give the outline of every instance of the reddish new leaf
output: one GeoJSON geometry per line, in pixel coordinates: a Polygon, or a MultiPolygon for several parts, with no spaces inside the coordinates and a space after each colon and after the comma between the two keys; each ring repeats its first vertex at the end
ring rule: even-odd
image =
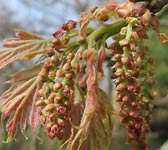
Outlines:
{"type": "Polygon", "coordinates": [[[17,37],[22,40],[29,40],[34,39],[41,40],[44,38],[42,38],[37,35],[33,33],[28,32],[21,30],[19,30],[16,34],[17,37]]]}
{"type": "Polygon", "coordinates": [[[40,88],[40,83],[37,87],[36,85],[35,93],[33,97],[31,108],[30,119],[30,124],[32,129],[34,130],[36,127],[38,123],[39,117],[40,107],[37,107],[35,104],[35,102],[38,96],[37,93],[40,88]]]}
{"type": "Polygon", "coordinates": [[[0,103],[0,108],[1,114],[2,112],[1,119],[2,121],[7,118],[8,115],[9,117],[6,127],[9,134],[9,139],[13,139],[16,133],[17,127],[19,124],[21,129],[23,131],[24,131],[26,127],[26,123],[27,119],[28,111],[30,107],[33,107],[31,114],[33,114],[33,119],[34,121],[32,126],[35,128],[35,121],[37,121],[38,120],[34,118],[38,118],[34,104],[37,97],[37,93],[40,83],[39,77],[38,75],[41,70],[42,65],[39,65],[27,70],[22,71],[17,73],[13,75],[13,77],[9,82],[12,86],[2,95],[0,103]]]}
{"type": "Polygon", "coordinates": [[[37,55],[45,53],[47,50],[51,48],[51,41],[49,40],[45,40],[40,37],[37,36],[37,35],[23,31],[21,31],[17,33],[18,38],[10,38],[3,41],[3,46],[7,47],[7,48],[0,51],[0,69],[5,67],[7,65],[15,61],[20,60],[26,59],[30,59],[36,56],[37,55]]]}
{"type": "Polygon", "coordinates": [[[101,47],[99,51],[98,64],[98,72],[100,73],[100,77],[101,79],[104,75],[103,68],[103,64],[105,57],[106,53],[105,55],[105,48],[103,47],[101,47]]]}
{"type": "MultiPolygon", "coordinates": [[[[95,54],[95,50],[93,49],[89,49],[91,50],[86,51],[86,55],[87,69],[88,69],[87,74],[88,75],[87,82],[87,93],[85,102],[85,106],[82,118],[81,117],[80,128],[76,134],[70,145],[70,150],[72,150],[73,149],[76,142],[80,139],[80,142],[84,142],[86,139],[88,135],[91,125],[92,120],[96,110],[96,108],[98,101],[98,87],[97,70],[97,62],[95,58],[97,57],[95,54]]],[[[78,148],[80,148],[81,145],[79,144],[78,148]]]]}

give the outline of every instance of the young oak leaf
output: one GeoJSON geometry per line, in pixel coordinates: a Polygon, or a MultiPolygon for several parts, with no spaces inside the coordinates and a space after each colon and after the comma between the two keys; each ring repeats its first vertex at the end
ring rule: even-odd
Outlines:
{"type": "Polygon", "coordinates": [[[112,119],[113,115],[113,108],[110,99],[106,93],[102,90],[99,87],[98,98],[98,106],[97,106],[95,115],[93,117],[89,134],[89,149],[92,150],[102,149],[103,150],[109,149],[109,146],[111,142],[112,136],[113,123],[112,119]]]}
{"type": "Polygon", "coordinates": [[[8,117],[9,115],[8,123],[7,121],[6,128],[9,134],[9,138],[7,139],[13,139],[16,134],[17,126],[20,125],[21,130],[23,133],[26,127],[26,124],[28,112],[29,107],[32,107],[31,111],[31,115],[32,125],[31,123],[32,128],[35,128],[37,122],[38,116],[37,112],[38,108],[34,105],[37,97],[37,92],[40,86],[40,78],[38,75],[41,70],[41,64],[30,69],[19,72],[15,74],[14,74],[12,79],[8,81],[12,86],[2,95],[0,103],[1,119],[2,121],[8,117]]]}
{"type": "Polygon", "coordinates": [[[42,38],[37,36],[37,35],[27,32],[23,31],[19,31],[17,34],[18,38],[10,38],[3,41],[3,46],[7,47],[7,48],[0,51],[0,69],[5,67],[7,65],[15,61],[20,60],[26,59],[30,59],[36,56],[37,55],[45,53],[47,50],[51,48],[51,41],[49,40],[42,39],[42,38]]]}
{"type": "Polygon", "coordinates": [[[71,150],[75,148],[74,147],[76,143],[79,139],[80,142],[79,143],[78,149],[80,148],[82,144],[86,139],[88,135],[91,125],[92,120],[94,115],[95,114],[98,101],[98,83],[96,67],[97,62],[96,62],[95,58],[94,49],[91,49],[86,52],[86,58],[88,70],[87,75],[88,73],[88,77],[86,82],[87,84],[87,93],[85,102],[85,106],[83,114],[81,120],[79,129],[76,134],[70,145],[69,149],[71,150]]]}
{"type": "Polygon", "coordinates": [[[18,32],[16,32],[16,36],[20,39],[23,40],[34,40],[32,39],[42,40],[43,38],[33,33],[27,32],[23,30],[18,30],[18,32]]]}

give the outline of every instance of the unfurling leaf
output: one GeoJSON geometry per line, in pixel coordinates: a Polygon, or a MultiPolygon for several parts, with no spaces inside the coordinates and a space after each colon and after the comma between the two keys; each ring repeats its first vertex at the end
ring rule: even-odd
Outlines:
{"type": "Polygon", "coordinates": [[[85,107],[82,118],[81,117],[80,128],[76,134],[70,145],[70,150],[72,150],[73,149],[76,142],[76,141],[80,139],[79,145],[78,148],[79,149],[84,141],[85,141],[87,137],[91,126],[92,120],[96,110],[96,108],[98,101],[98,90],[97,75],[97,71],[95,65],[95,60],[94,49],[91,49],[86,52],[86,57],[88,69],[87,75],[88,73],[87,84],[87,94],[85,102],[85,107]]]}
{"type": "Polygon", "coordinates": [[[98,104],[95,115],[93,117],[89,134],[89,136],[90,142],[89,140],[90,145],[89,149],[92,150],[98,150],[96,149],[106,150],[108,149],[111,142],[112,135],[113,123],[112,119],[113,115],[113,108],[109,97],[108,96],[103,90],[99,89],[98,102],[98,104]]]}
{"type": "Polygon", "coordinates": [[[1,117],[2,122],[8,115],[9,117],[6,127],[8,131],[10,140],[11,139],[13,139],[16,133],[17,126],[19,125],[23,133],[24,129],[25,131],[28,112],[29,107],[33,107],[31,115],[32,128],[35,128],[35,123],[33,122],[37,122],[38,114],[36,113],[38,109],[34,105],[34,103],[37,97],[37,92],[39,88],[40,84],[39,76],[38,75],[41,70],[41,65],[39,65],[27,70],[22,71],[15,74],[14,74],[12,79],[8,81],[12,86],[2,95],[0,103],[0,110],[2,114],[1,117]]]}
{"type": "Polygon", "coordinates": [[[37,36],[37,35],[23,31],[21,31],[17,33],[18,38],[10,38],[3,41],[3,46],[7,47],[7,48],[0,51],[0,69],[5,67],[7,65],[15,61],[19,60],[30,59],[36,56],[37,55],[45,53],[47,50],[51,48],[51,41],[49,40],[45,40],[40,37],[37,36]]]}
{"type": "Polygon", "coordinates": [[[19,39],[24,40],[32,40],[33,39],[42,40],[43,38],[33,33],[27,32],[22,30],[18,30],[18,32],[16,32],[16,35],[19,39]]]}

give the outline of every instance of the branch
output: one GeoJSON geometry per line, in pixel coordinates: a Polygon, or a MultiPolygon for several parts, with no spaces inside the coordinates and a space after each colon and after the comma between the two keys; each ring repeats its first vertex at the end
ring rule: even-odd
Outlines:
{"type": "Polygon", "coordinates": [[[160,98],[153,101],[153,104],[158,106],[161,107],[159,106],[164,107],[168,107],[168,94],[164,97],[160,98]]]}
{"type": "Polygon", "coordinates": [[[166,5],[157,15],[159,19],[160,19],[167,14],[168,10],[168,5],[166,5]]]}
{"type": "Polygon", "coordinates": [[[165,6],[168,4],[168,0],[129,0],[129,1],[137,3],[137,2],[141,2],[140,3],[145,1],[146,2],[148,3],[148,7],[152,13],[155,13],[153,14],[160,12],[164,7],[165,6]]]}
{"type": "Polygon", "coordinates": [[[163,7],[168,4],[168,0],[151,0],[149,3],[149,8],[151,12],[156,13],[162,10],[163,7]]]}

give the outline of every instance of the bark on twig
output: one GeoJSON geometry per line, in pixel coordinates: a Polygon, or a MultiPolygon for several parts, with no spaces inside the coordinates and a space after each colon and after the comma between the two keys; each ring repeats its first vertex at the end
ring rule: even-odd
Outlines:
{"type": "Polygon", "coordinates": [[[160,107],[168,107],[168,94],[164,97],[160,98],[153,101],[153,104],[156,105],[160,107]]]}
{"type": "Polygon", "coordinates": [[[168,0],[151,0],[149,3],[149,8],[151,12],[156,13],[162,10],[163,7],[168,4],[168,0]]]}

